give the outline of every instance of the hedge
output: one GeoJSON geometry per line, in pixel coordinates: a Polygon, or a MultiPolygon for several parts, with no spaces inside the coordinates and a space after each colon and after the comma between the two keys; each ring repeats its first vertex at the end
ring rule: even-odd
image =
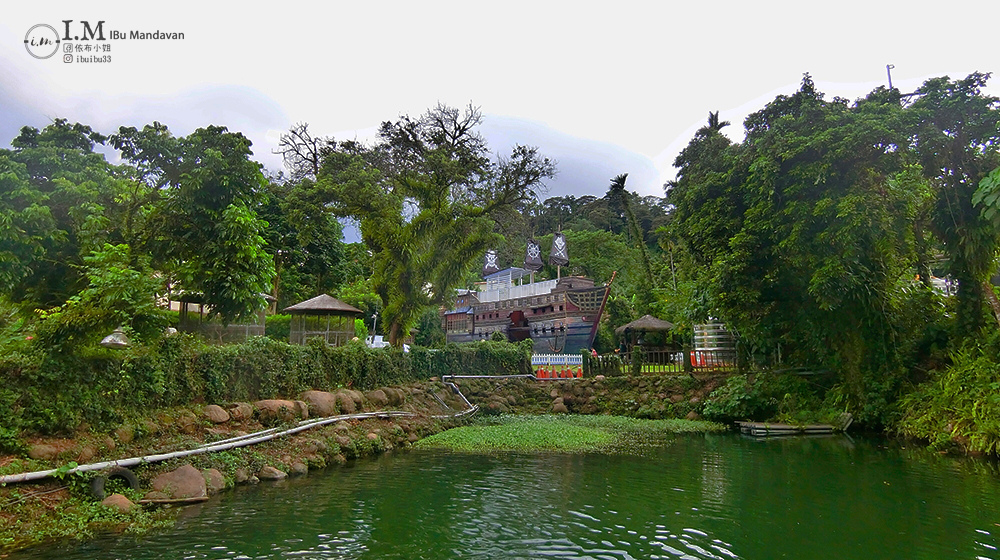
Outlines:
{"type": "Polygon", "coordinates": [[[452,374],[509,374],[530,372],[530,349],[526,346],[493,341],[449,346],[439,350],[416,347],[407,353],[393,348],[371,349],[357,341],[342,347],[330,347],[320,342],[301,347],[259,336],[240,344],[210,346],[191,335],[179,334],[161,339],[152,345],[116,350],[92,348],[70,355],[52,355],[25,343],[0,360],[0,417],[5,418],[2,429],[8,433],[24,430],[45,433],[69,431],[86,424],[96,427],[110,427],[149,408],[293,397],[308,389],[329,390],[344,387],[366,390],[452,374]]]}

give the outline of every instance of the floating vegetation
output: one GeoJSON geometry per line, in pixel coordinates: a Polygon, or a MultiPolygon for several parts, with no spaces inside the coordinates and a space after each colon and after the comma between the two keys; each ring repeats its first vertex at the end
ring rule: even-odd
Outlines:
{"type": "Polygon", "coordinates": [[[671,420],[645,420],[616,416],[560,415],[501,415],[476,419],[472,424],[433,435],[417,443],[415,447],[447,449],[462,452],[482,453],[551,451],[556,452],[630,452],[651,445],[659,445],[675,434],[725,431],[725,426],[707,421],[671,420]]]}

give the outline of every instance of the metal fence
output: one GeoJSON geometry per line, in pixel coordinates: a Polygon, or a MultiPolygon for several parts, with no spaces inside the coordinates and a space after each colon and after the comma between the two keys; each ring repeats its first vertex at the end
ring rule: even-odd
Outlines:
{"type": "Polygon", "coordinates": [[[591,358],[587,375],[602,373],[606,375],[633,375],[638,368],[640,374],[677,374],[707,372],[739,372],[737,357],[735,350],[688,350],[682,351],[666,349],[650,349],[634,348],[630,352],[591,358]],[[635,363],[637,357],[640,363],[635,363]]]}

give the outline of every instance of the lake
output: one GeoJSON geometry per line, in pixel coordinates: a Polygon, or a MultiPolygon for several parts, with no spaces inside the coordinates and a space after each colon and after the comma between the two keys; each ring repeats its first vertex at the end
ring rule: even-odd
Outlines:
{"type": "Polygon", "coordinates": [[[992,462],[946,457],[883,439],[840,436],[758,440],[735,434],[669,436],[661,445],[644,447],[629,454],[510,454],[487,456],[428,450],[400,452],[278,483],[243,487],[184,510],[174,530],[138,538],[109,537],[86,543],[37,548],[12,555],[11,559],[401,559],[637,559],[660,558],[709,559],[1000,559],[1000,469],[992,462]]]}

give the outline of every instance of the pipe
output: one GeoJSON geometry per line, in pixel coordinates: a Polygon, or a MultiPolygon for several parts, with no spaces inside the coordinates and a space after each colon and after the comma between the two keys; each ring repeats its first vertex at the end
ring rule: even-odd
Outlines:
{"type": "MultiPolygon", "coordinates": [[[[290,435],[316,427],[346,420],[419,416],[415,413],[402,411],[386,411],[350,414],[300,421],[295,427],[279,431],[275,428],[204,445],[193,449],[89,464],[77,466],[67,470],[55,469],[0,476],[0,485],[43,479],[58,473],[67,474],[102,470],[115,467],[130,467],[147,463],[154,463],[171,459],[242,447],[265,442],[286,435],[290,435]]],[[[477,411],[478,407],[470,404],[470,409],[451,415],[432,416],[434,418],[458,418],[477,411]]],[[[467,400],[459,393],[463,400],[468,404],[467,400]]]]}

